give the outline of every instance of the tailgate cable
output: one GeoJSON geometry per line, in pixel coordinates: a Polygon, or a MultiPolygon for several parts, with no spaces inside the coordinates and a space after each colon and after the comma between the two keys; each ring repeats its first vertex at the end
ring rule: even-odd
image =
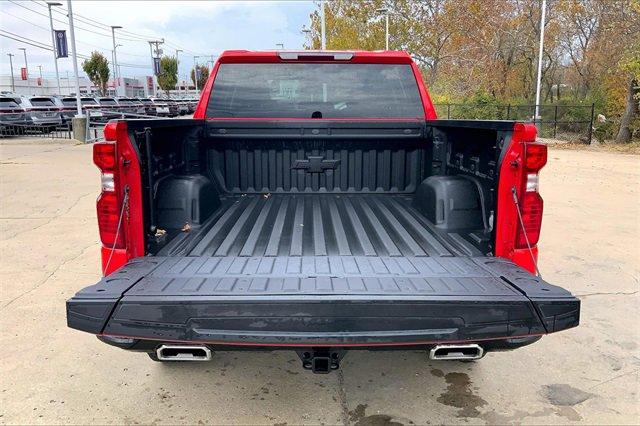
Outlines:
{"type": "Polygon", "coordinates": [[[110,250],[110,254],[108,259],[103,270],[103,275],[106,276],[106,272],[108,269],[113,256],[118,239],[125,211],[128,205],[129,193],[129,186],[127,185],[124,189],[124,196],[120,213],[118,223],[114,240],[113,244],[110,250]]]}
{"type": "Polygon", "coordinates": [[[515,186],[511,190],[519,220],[519,223],[522,229],[523,234],[525,238],[525,241],[531,257],[536,273],[539,278],[542,278],[539,268],[530,243],[526,231],[519,203],[515,186]]]}

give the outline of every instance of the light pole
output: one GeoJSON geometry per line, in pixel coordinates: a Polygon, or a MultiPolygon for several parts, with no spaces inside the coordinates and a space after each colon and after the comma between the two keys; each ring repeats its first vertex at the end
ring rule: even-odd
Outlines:
{"type": "Polygon", "coordinates": [[[184,50],[180,49],[176,49],[176,61],[178,85],[178,95],[180,94],[179,73],[179,52],[181,52],[184,50]]]}
{"type": "Polygon", "coordinates": [[[57,2],[47,2],[50,21],[50,28],[51,32],[53,53],[57,84],[58,94],[61,94],[60,80],[57,61],[58,52],[57,52],[55,40],[55,33],[53,27],[53,23],[51,7],[62,6],[62,4],[57,2]]]}
{"type": "Polygon", "coordinates": [[[541,83],[542,61],[544,38],[544,31],[546,12],[546,0],[542,0],[542,5],[540,27],[539,51],[538,56],[537,82],[536,85],[536,96],[535,115],[534,119],[538,126],[541,126],[540,119],[540,97],[541,83]]]}
{"type": "Polygon", "coordinates": [[[380,8],[376,10],[379,13],[384,13],[385,15],[385,50],[389,51],[389,9],[387,8],[380,8]]]}
{"type": "Polygon", "coordinates": [[[29,75],[27,58],[26,49],[27,48],[19,48],[19,50],[22,50],[24,55],[25,67],[26,73],[27,89],[27,93],[29,96],[30,88],[29,75]]]}
{"type": "Polygon", "coordinates": [[[153,94],[155,97],[156,91],[156,80],[155,59],[161,55],[163,51],[159,47],[159,45],[164,43],[164,38],[160,40],[154,40],[148,41],[150,48],[151,57],[152,61],[152,68],[153,72],[152,76],[153,84],[153,94]],[[158,55],[157,57],[153,55],[158,55]],[[155,47],[155,52],[154,49],[154,45],[155,47]]]}
{"type": "Polygon", "coordinates": [[[67,0],[68,17],[69,23],[72,51],[75,85],[76,97],[77,117],[82,117],[82,111],[79,80],[79,77],[77,61],[77,52],[75,40],[75,35],[73,19],[72,4],[71,0],[67,0]]]}
{"type": "Polygon", "coordinates": [[[12,92],[15,93],[15,87],[14,76],[13,71],[12,58],[14,55],[15,54],[8,53],[7,54],[9,57],[10,66],[11,76],[11,82],[12,92]]]}
{"type": "Polygon", "coordinates": [[[282,43],[277,43],[276,46],[276,48],[280,50],[284,50],[284,44],[282,43]]]}
{"type": "Polygon", "coordinates": [[[119,81],[116,82],[116,76],[118,73],[119,69],[117,65],[115,60],[117,47],[121,47],[124,45],[118,44],[114,45],[114,50],[110,51],[112,52],[112,61],[113,77],[114,91],[117,91],[117,86],[119,85],[119,81]]]}
{"type": "Polygon", "coordinates": [[[111,26],[112,33],[112,37],[114,56],[114,75],[118,80],[118,86],[119,84],[119,77],[120,77],[117,71],[118,67],[117,66],[117,61],[116,48],[117,48],[115,36],[115,30],[123,28],[122,26],[111,26]]]}
{"type": "Polygon", "coordinates": [[[193,57],[194,61],[194,79],[196,95],[197,95],[198,91],[198,69],[197,58],[199,58],[199,56],[195,56],[193,57]]]}

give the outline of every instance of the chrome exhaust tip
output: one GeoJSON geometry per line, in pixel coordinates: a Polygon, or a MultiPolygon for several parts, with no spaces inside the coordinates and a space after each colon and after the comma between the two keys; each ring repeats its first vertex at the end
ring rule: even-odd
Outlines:
{"type": "Polygon", "coordinates": [[[438,345],[432,348],[429,353],[429,358],[432,360],[474,360],[482,358],[484,354],[484,351],[482,347],[476,344],[466,344],[462,345],[438,345]]]}
{"type": "Polygon", "coordinates": [[[210,361],[212,358],[212,353],[209,347],[197,345],[162,345],[157,348],[156,353],[158,360],[165,361],[210,361]]]}

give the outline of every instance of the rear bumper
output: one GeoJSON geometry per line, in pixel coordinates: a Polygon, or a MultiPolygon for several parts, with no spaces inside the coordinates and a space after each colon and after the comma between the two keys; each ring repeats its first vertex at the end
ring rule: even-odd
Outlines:
{"type": "MultiPolygon", "coordinates": [[[[340,278],[333,278],[332,290],[323,295],[321,288],[332,280],[327,277],[307,277],[297,290],[262,294],[258,287],[270,288],[277,284],[264,278],[226,279],[234,282],[232,291],[225,291],[222,281],[216,290],[220,294],[202,293],[204,279],[184,278],[179,291],[169,291],[178,281],[159,276],[164,260],[160,258],[147,258],[129,263],[99,283],[80,292],[66,303],[69,327],[106,337],[118,337],[150,342],[196,343],[218,346],[241,346],[246,348],[279,347],[379,347],[427,346],[445,343],[483,342],[509,348],[508,341],[533,338],[574,327],[579,323],[580,301],[565,290],[542,281],[509,262],[498,260],[483,260],[495,276],[495,282],[486,277],[474,279],[484,292],[468,289],[468,281],[458,278],[463,285],[453,291],[451,281],[439,286],[436,278],[424,278],[435,291],[430,294],[413,290],[372,291],[337,290],[340,278]]],[[[403,287],[403,278],[390,279],[382,285],[403,287]]],[[[412,279],[412,289],[420,286],[419,279],[412,279]]],[[[174,258],[167,268],[177,266],[174,258]]]]}

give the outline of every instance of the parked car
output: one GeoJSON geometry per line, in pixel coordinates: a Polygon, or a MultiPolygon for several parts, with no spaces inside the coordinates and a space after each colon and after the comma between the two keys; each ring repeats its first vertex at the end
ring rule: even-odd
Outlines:
{"type": "Polygon", "coordinates": [[[481,120],[439,120],[418,67],[407,52],[258,52],[245,50],[222,52],[193,120],[120,120],[109,122],[104,131],[107,141],[93,145],[94,161],[102,173],[102,193],[96,202],[104,279],[82,290],[67,302],[68,326],[97,335],[102,342],[128,350],[146,353],[155,361],[185,362],[210,360],[215,350],[294,350],[303,368],[319,374],[336,370],[350,349],[421,350],[432,360],[478,360],[490,351],[511,350],[534,343],[543,336],[578,326],[581,300],[535,275],[544,201],[538,192],[538,173],[547,161],[547,146],[536,141],[536,126],[528,122],[481,120]]]}
{"type": "Polygon", "coordinates": [[[53,97],[47,96],[34,96],[28,97],[24,96],[17,99],[26,112],[26,117],[29,122],[34,125],[39,126],[54,127],[62,124],[62,114],[59,107],[53,97]]]}
{"type": "Polygon", "coordinates": [[[194,113],[198,102],[198,99],[188,99],[188,104],[189,112],[190,114],[194,113]]]}
{"type": "Polygon", "coordinates": [[[129,99],[135,107],[135,113],[139,115],[146,115],[146,110],[145,106],[139,98],[129,98],[129,99]]]}
{"type": "Polygon", "coordinates": [[[3,132],[15,132],[26,125],[30,124],[30,119],[29,121],[25,110],[19,103],[18,97],[3,95],[0,98],[0,130],[3,132]]]}
{"type": "Polygon", "coordinates": [[[129,114],[144,114],[144,107],[133,99],[129,98],[117,98],[116,100],[118,104],[118,111],[129,114]]]}
{"type": "Polygon", "coordinates": [[[188,101],[185,99],[179,99],[175,101],[178,107],[178,114],[181,116],[189,114],[189,110],[188,101]]]}
{"type": "Polygon", "coordinates": [[[171,116],[171,113],[169,105],[166,100],[167,99],[157,98],[150,98],[150,99],[155,107],[157,116],[167,117],[171,116]]]}
{"type": "Polygon", "coordinates": [[[115,98],[107,97],[101,97],[96,99],[100,107],[104,119],[108,121],[108,120],[116,118],[120,118],[123,116],[120,112],[120,108],[115,98]]]}
{"type": "Polygon", "coordinates": [[[157,108],[152,99],[146,98],[141,98],[140,101],[143,104],[144,108],[144,114],[150,116],[156,116],[158,115],[157,108]]]}
{"type": "MultiPolygon", "coordinates": [[[[83,96],[81,99],[81,108],[84,113],[89,113],[91,119],[99,121],[104,118],[100,105],[95,98],[83,96]]],[[[63,115],[66,115],[68,120],[74,117],[77,113],[77,101],[75,96],[68,96],[60,99],[63,105],[63,115]]]]}
{"type": "Polygon", "coordinates": [[[169,109],[169,116],[172,117],[177,117],[179,114],[179,106],[177,102],[173,99],[164,99],[165,103],[168,105],[169,109]]]}

